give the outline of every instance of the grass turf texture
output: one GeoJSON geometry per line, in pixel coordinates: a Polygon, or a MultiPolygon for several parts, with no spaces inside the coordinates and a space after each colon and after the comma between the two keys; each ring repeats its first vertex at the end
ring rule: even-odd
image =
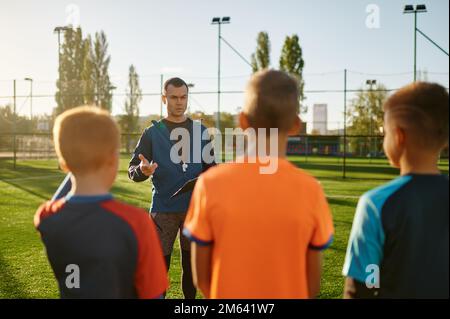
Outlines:
{"type": "MultiPolygon", "coordinates": [[[[33,227],[32,221],[35,211],[40,204],[50,198],[64,176],[57,168],[56,160],[18,160],[17,170],[12,170],[12,161],[1,159],[0,164],[0,298],[58,298],[58,289],[38,234],[33,227]]],[[[348,238],[358,197],[367,190],[384,183],[398,174],[397,170],[390,167],[385,159],[347,159],[347,179],[342,179],[342,159],[334,158],[290,156],[290,161],[314,175],[320,180],[326,193],[332,210],[336,233],[334,244],[325,253],[324,265],[320,298],[338,298],[342,297],[343,279],[341,272],[348,238]]],[[[151,188],[148,182],[137,184],[128,180],[127,173],[128,157],[122,156],[119,174],[112,191],[117,199],[145,209],[149,207],[151,188]]],[[[180,286],[180,253],[177,241],[174,248],[170,273],[171,286],[167,294],[167,298],[183,298],[180,286]]],[[[441,160],[440,165],[442,172],[448,174],[448,160],[441,160]]]]}

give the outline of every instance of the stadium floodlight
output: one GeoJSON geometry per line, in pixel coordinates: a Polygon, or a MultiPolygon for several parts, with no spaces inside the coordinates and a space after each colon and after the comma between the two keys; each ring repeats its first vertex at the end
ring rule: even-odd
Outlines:
{"type": "Polygon", "coordinates": [[[229,17],[222,17],[221,23],[226,24],[227,24],[231,22],[231,18],[229,17]]]}
{"type": "Polygon", "coordinates": [[[54,28],[54,33],[62,32],[67,31],[71,29],[71,27],[67,26],[58,26],[54,28]]]}
{"type": "Polygon", "coordinates": [[[212,20],[212,24],[220,24],[221,22],[219,17],[214,17],[212,20]]]}
{"type": "Polygon", "coordinates": [[[60,53],[60,51],[60,34],[72,29],[70,26],[58,26],[54,28],[53,32],[58,35],[58,49],[60,53]]]}
{"type": "Polygon", "coordinates": [[[404,13],[414,13],[414,6],[412,5],[405,5],[404,9],[404,13]]]}
{"type": "Polygon", "coordinates": [[[419,12],[427,12],[426,5],[422,4],[421,5],[417,5],[416,7],[416,11],[419,12]]]}

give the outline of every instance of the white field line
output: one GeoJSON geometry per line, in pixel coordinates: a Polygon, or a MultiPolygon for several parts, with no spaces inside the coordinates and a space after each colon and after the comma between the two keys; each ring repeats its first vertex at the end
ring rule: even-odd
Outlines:
{"type": "Polygon", "coordinates": [[[342,198],[346,199],[344,198],[353,199],[359,199],[360,197],[361,196],[353,195],[344,195],[335,194],[331,195],[326,195],[327,198],[342,198]]]}
{"type": "Polygon", "coordinates": [[[58,174],[53,174],[53,175],[35,176],[31,177],[27,177],[11,179],[0,179],[0,182],[17,182],[29,180],[49,179],[54,178],[58,178],[56,177],[63,179],[64,177],[64,175],[58,174]]]}

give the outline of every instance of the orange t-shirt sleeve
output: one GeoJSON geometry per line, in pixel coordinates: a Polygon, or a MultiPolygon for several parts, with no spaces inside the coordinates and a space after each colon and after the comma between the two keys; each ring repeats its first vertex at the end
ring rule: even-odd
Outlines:
{"type": "Polygon", "coordinates": [[[313,213],[315,225],[314,230],[309,246],[310,249],[317,250],[323,250],[327,248],[332,244],[334,231],[333,222],[329,206],[324,193],[322,189],[319,184],[317,191],[315,209],[313,213]]]}
{"type": "Polygon", "coordinates": [[[200,245],[208,245],[213,242],[213,238],[211,226],[209,221],[206,191],[203,178],[200,176],[196,184],[192,195],[190,204],[185,221],[183,233],[186,237],[200,245]]]}

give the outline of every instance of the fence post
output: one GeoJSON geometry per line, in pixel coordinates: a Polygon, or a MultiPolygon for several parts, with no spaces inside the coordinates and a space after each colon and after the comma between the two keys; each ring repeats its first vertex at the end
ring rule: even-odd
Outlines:
{"type": "Polygon", "coordinates": [[[307,164],[308,160],[308,152],[309,148],[308,137],[306,134],[305,139],[305,145],[306,143],[305,152],[305,161],[307,164]]]}
{"type": "Polygon", "coordinates": [[[162,73],[160,76],[160,119],[164,118],[163,117],[163,105],[162,100],[163,90],[164,80],[164,76],[162,73]]]}
{"type": "Polygon", "coordinates": [[[16,167],[16,81],[14,78],[13,83],[13,127],[13,168],[15,171],[16,167]]]}

